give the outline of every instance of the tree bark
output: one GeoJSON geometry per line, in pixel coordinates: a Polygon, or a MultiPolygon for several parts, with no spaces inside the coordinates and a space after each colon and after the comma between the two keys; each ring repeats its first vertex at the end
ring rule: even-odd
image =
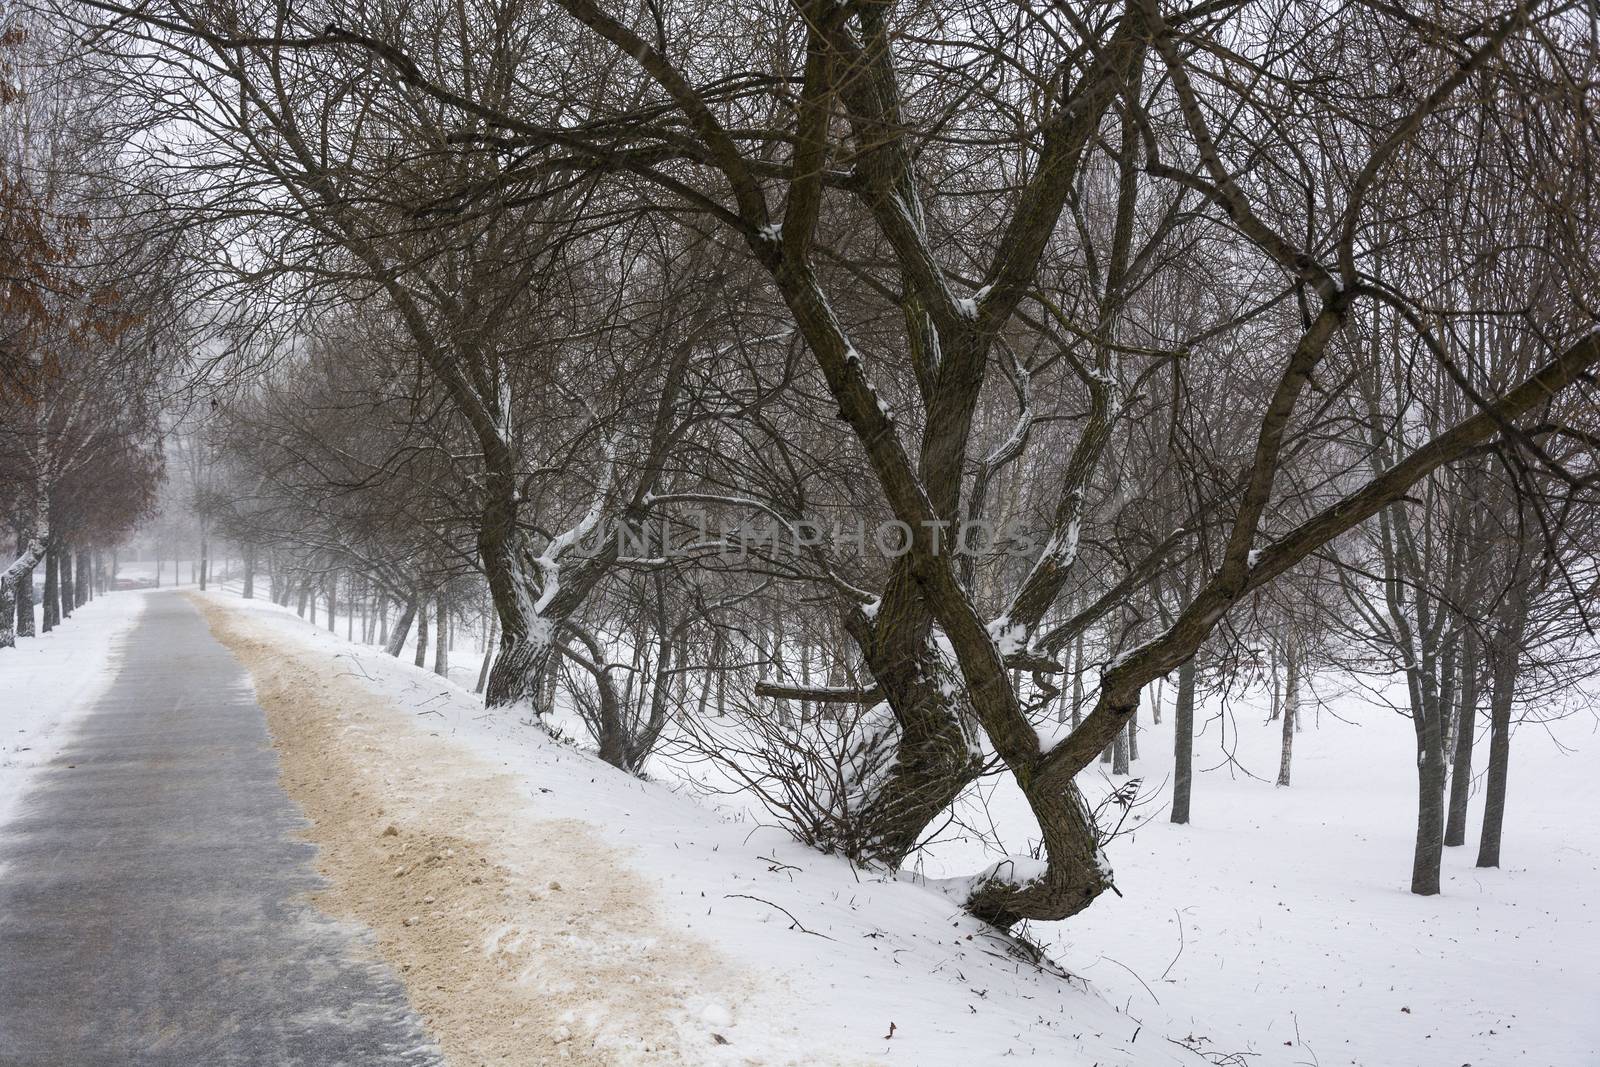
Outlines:
{"type": "Polygon", "coordinates": [[[1443,842],[1446,847],[1464,846],[1469,804],[1472,761],[1477,721],[1478,687],[1478,650],[1475,637],[1469,630],[1461,663],[1460,701],[1456,716],[1455,739],[1446,825],[1443,842]]]}
{"type": "Polygon", "coordinates": [[[88,602],[92,592],[93,578],[93,571],[90,552],[86,549],[78,551],[75,573],[76,579],[74,586],[74,607],[81,607],[88,602]]]}
{"type": "Polygon", "coordinates": [[[433,670],[435,674],[447,678],[449,669],[450,632],[447,604],[442,594],[435,600],[436,616],[436,624],[434,630],[435,653],[433,670]]]}
{"type": "Polygon", "coordinates": [[[1300,660],[1296,641],[1291,637],[1286,646],[1285,663],[1285,675],[1281,705],[1282,733],[1279,769],[1276,784],[1282,788],[1291,784],[1291,768],[1294,733],[1298,726],[1300,675],[1300,660]]]}
{"type": "Polygon", "coordinates": [[[1491,728],[1480,846],[1475,866],[1482,868],[1498,867],[1500,863],[1509,760],[1509,741],[1510,725],[1520,658],[1520,648],[1506,640],[1496,642],[1491,661],[1491,728]]]}
{"type": "Polygon", "coordinates": [[[1195,666],[1192,657],[1180,666],[1178,674],[1178,689],[1173,716],[1174,730],[1174,785],[1170,819],[1172,823],[1187,824],[1190,820],[1191,791],[1192,787],[1195,684],[1195,666]]]}
{"type": "Polygon", "coordinates": [[[386,651],[390,656],[397,658],[401,655],[418,610],[418,598],[414,594],[405,604],[387,640],[386,651]]]}
{"type": "MultiPolygon", "coordinates": [[[[35,636],[35,629],[33,583],[35,565],[31,564],[17,574],[14,588],[16,619],[16,634],[18,638],[35,636]]],[[[19,543],[18,548],[21,554],[32,557],[36,562],[41,552],[30,548],[27,543],[19,543]]]]}
{"type": "Polygon", "coordinates": [[[476,693],[483,693],[485,688],[492,663],[494,650],[498,635],[498,616],[491,616],[489,629],[485,645],[482,663],[475,688],[476,693]]]}
{"type": "Polygon", "coordinates": [[[1411,679],[1413,722],[1417,748],[1418,806],[1411,890],[1416,895],[1434,895],[1439,892],[1443,842],[1445,767],[1443,740],[1443,715],[1433,673],[1438,666],[1433,658],[1425,653],[1421,664],[1410,671],[1411,679]]]}
{"type": "Polygon", "coordinates": [[[62,546],[57,549],[59,557],[60,602],[59,615],[62,620],[69,618],[77,605],[75,585],[74,554],[69,546],[62,546]]]}
{"type": "Polygon", "coordinates": [[[58,548],[52,546],[47,549],[45,560],[45,579],[43,593],[44,600],[42,625],[44,632],[51,632],[60,622],[60,553],[58,548]]]}
{"type": "Polygon", "coordinates": [[[414,665],[420,669],[426,666],[426,654],[429,641],[429,620],[428,599],[427,595],[419,595],[416,616],[417,637],[414,660],[414,665]]]}
{"type": "MultiPolygon", "coordinates": [[[[1411,891],[1419,895],[1436,895],[1440,890],[1440,869],[1442,857],[1444,781],[1444,762],[1442,754],[1442,739],[1430,739],[1418,761],[1418,816],[1411,891]]],[[[1432,720],[1423,730],[1429,734],[1438,734],[1438,724],[1432,720]]]]}
{"type": "Polygon", "coordinates": [[[20,554],[4,571],[0,571],[0,648],[13,647],[15,643],[16,597],[17,582],[23,574],[31,575],[32,568],[44,551],[44,544],[36,537],[32,537],[22,549],[20,554]]]}

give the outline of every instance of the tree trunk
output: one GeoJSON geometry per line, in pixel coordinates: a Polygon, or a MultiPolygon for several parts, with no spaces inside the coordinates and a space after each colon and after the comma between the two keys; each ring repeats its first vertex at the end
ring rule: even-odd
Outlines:
{"type": "Polygon", "coordinates": [[[1170,818],[1173,823],[1186,824],[1190,821],[1190,809],[1192,782],[1195,686],[1195,663],[1191,658],[1178,668],[1178,689],[1173,716],[1174,732],[1174,784],[1170,818]]]}
{"type": "Polygon", "coordinates": [[[436,624],[434,630],[435,653],[433,672],[442,677],[448,678],[449,665],[450,631],[448,612],[444,596],[442,594],[436,598],[436,624]]]}
{"type": "MultiPolygon", "coordinates": [[[[309,580],[306,576],[302,575],[298,583],[297,602],[296,608],[298,616],[303,619],[306,615],[310,590],[309,580]]],[[[310,621],[315,622],[314,618],[310,621]]]]}
{"type": "Polygon", "coordinates": [[[1296,642],[1291,638],[1287,644],[1285,656],[1285,676],[1281,706],[1282,732],[1280,763],[1276,784],[1282,788],[1291,784],[1291,768],[1294,733],[1298,727],[1300,676],[1300,660],[1296,642]]]}
{"type": "Polygon", "coordinates": [[[42,625],[44,632],[49,632],[60,624],[60,553],[58,548],[52,546],[46,551],[43,613],[42,625]]]}
{"type": "Polygon", "coordinates": [[[414,661],[414,665],[420,669],[426,666],[426,655],[429,639],[429,622],[428,599],[427,595],[419,595],[416,616],[417,637],[414,661]]]}
{"type": "Polygon", "coordinates": [[[1476,867],[1499,867],[1500,860],[1509,758],[1509,733],[1521,649],[1502,640],[1492,651],[1491,672],[1491,728],[1480,846],[1476,867]]]}
{"type": "Polygon", "coordinates": [[[336,633],[338,582],[337,573],[329,576],[325,590],[326,594],[326,628],[331,633],[336,633]]]}
{"type": "Polygon", "coordinates": [[[1130,755],[1129,728],[1125,725],[1123,729],[1117,734],[1112,746],[1113,751],[1112,770],[1113,775],[1128,775],[1130,771],[1129,761],[1130,755]]]}
{"type": "Polygon", "coordinates": [[[60,604],[59,615],[62,620],[69,618],[76,606],[74,555],[70,547],[63,546],[57,549],[59,557],[60,604]]]}
{"type": "Polygon", "coordinates": [[[0,648],[15,646],[14,626],[16,619],[16,594],[18,579],[24,574],[31,575],[32,568],[44,551],[44,544],[38,537],[31,537],[18,556],[0,575],[0,648]]]}
{"type": "Polygon", "coordinates": [[[481,694],[484,691],[492,664],[494,649],[498,635],[498,618],[491,615],[488,634],[485,645],[482,663],[474,692],[481,694]]]}
{"type": "Polygon", "coordinates": [[[1411,672],[1412,707],[1417,749],[1418,807],[1411,891],[1419,895],[1434,895],[1439,892],[1444,822],[1445,765],[1443,744],[1442,713],[1433,673],[1438,665],[1433,658],[1424,654],[1421,666],[1411,672]]]}
{"type": "Polygon", "coordinates": [[[1472,760],[1477,720],[1478,688],[1478,650],[1474,635],[1469,630],[1461,663],[1460,700],[1456,716],[1455,739],[1446,825],[1443,842],[1446,847],[1464,846],[1469,803],[1472,760]]]}
{"type": "Polygon", "coordinates": [[[256,565],[256,547],[252,544],[246,544],[244,548],[242,599],[254,599],[254,588],[256,565]]]}
{"type": "Polygon", "coordinates": [[[1072,685],[1071,725],[1075,729],[1080,725],[1085,695],[1083,679],[1084,669],[1084,639],[1081,631],[1075,639],[1074,667],[1072,685]]]}
{"type": "MultiPolygon", "coordinates": [[[[14,589],[16,618],[16,637],[35,637],[33,582],[35,566],[30,564],[17,575],[14,589]]],[[[19,538],[18,550],[21,555],[31,555],[37,560],[38,552],[30,552],[29,545],[19,538]]]]}
{"type": "Polygon", "coordinates": [[[386,653],[398,659],[402,652],[417,613],[419,599],[414,595],[405,604],[399,617],[386,641],[386,653]]]}
{"type": "Polygon", "coordinates": [[[77,564],[75,570],[76,580],[74,584],[74,607],[80,607],[87,603],[92,593],[93,571],[90,552],[86,548],[77,553],[77,564]]]}
{"type": "MultiPolygon", "coordinates": [[[[1418,805],[1417,828],[1411,891],[1419,895],[1433,895],[1439,893],[1443,830],[1444,768],[1441,737],[1422,736],[1418,741],[1423,750],[1419,755],[1418,776],[1418,805]]],[[[1422,730],[1425,736],[1439,734],[1438,722],[1431,720],[1422,730]]]]}
{"type": "Polygon", "coordinates": [[[207,589],[208,583],[209,544],[207,535],[202,531],[200,543],[199,576],[199,586],[202,591],[207,589]]]}

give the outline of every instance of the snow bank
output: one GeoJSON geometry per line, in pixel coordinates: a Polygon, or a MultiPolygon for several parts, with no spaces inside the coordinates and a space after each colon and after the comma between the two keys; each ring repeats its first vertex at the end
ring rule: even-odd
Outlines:
{"type": "Polygon", "coordinates": [[[103,595],[78,609],[54,631],[31,638],[19,638],[16,648],[0,650],[0,826],[7,822],[25,796],[33,771],[59,756],[74,722],[88,709],[113,676],[120,657],[120,639],[136,621],[145,604],[142,594],[122,592],[103,595]]]}
{"type": "Polygon", "coordinates": [[[319,629],[270,604],[211,593],[212,602],[246,613],[297,653],[339,662],[350,676],[389,699],[394,730],[419,725],[514,780],[532,819],[580,822],[628,864],[652,898],[638,906],[658,908],[673,928],[706,942],[757,980],[748,997],[707,1002],[700,1015],[751,1062],[902,1063],[939,1067],[1035,1058],[1054,1063],[1121,1065],[1199,1064],[1182,1043],[1192,1023],[1156,1010],[1128,1014],[1084,982],[1037,965],[1011,942],[966,916],[949,897],[912,879],[871,876],[793,843],[780,829],[730,820],[666,786],[629,777],[511,716],[487,713],[473,695],[435,675],[319,629]]]}

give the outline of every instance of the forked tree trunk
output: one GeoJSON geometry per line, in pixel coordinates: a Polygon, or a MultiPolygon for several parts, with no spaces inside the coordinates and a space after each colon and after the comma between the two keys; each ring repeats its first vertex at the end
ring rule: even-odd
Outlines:
{"type": "Polygon", "coordinates": [[[1174,784],[1170,818],[1173,823],[1186,824],[1190,821],[1190,813],[1192,784],[1195,688],[1195,662],[1191,659],[1180,666],[1178,672],[1178,689],[1173,716],[1174,732],[1174,784]]]}

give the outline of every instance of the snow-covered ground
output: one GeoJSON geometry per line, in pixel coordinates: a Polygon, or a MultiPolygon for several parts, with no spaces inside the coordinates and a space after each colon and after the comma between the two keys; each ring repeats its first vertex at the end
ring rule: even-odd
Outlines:
{"type": "MultiPolygon", "coordinates": [[[[1020,963],[931,889],[869,877],[794,844],[747,809],[726,806],[721,819],[671,785],[635,782],[517,722],[487,714],[463,688],[368,649],[355,652],[375,683],[446,736],[525,778],[530,809],[545,817],[583,819],[628,852],[685,926],[745,963],[787,977],[798,1017],[837,1032],[839,1051],[921,1064],[987,1062],[1011,1056],[1053,1057],[1069,1063],[1201,1062],[1185,1045],[1217,1063],[1242,1053],[1251,1064],[1528,1064],[1570,1067],[1599,1063],[1600,923],[1586,911],[1600,874],[1600,828],[1581,814],[1600,747],[1594,713],[1517,731],[1503,870],[1476,870],[1477,796],[1466,848],[1447,850],[1443,894],[1423,899],[1407,893],[1415,806],[1414,750],[1409,721],[1364,698],[1319,684],[1327,708],[1308,711],[1295,751],[1293,787],[1274,787],[1280,730],[1249,698],[1208,705],[1198,745],[1193,825],[1170,826],[1165,805],[1171,748],[1170,724],[1144,723],[1134,775],[1144,777],[1146,797],[1111,850],[1122,896],[1104,898],[1072,921],[1029,930],[1074,977],[1064,982],[1020,963]]],[[[291,640],[331,653],[352,651],[344,640],[259,601],[248,609],[291,640]]],[[[921,868],[930,878],[970,873],[995,858],[974,842],[954,840],[936,846],[921,868]]],[[[1030,825],[1018,797],[1001,785],[987,796],[988,815],[1019,851],[1030,825]]],[[[452,680],[468,686],[476,676],[476,655],[461,648],[453,661],[452,680]]]]}
{"type": "MultiPolygon", "coordinates": [[[[1131,768],[1160,799],[1129,816],[1135,829],[1110,847],[1122,897],[1107,897],[1069,922],[1035,930],[1059,961],[1137,1017],[1161,1005],[1221,1049],[1220,1027],[1249,1034],[1259,1064],[1591,1067],[1600,1059],[1600,917],[1592,906],[1600,886],[1600,826],[1587,814],[1600,757],[1600,730],[1590,709],[1546,726],[1527,724],[1514,733],[1502,869],[1475,868],[1482,794],[1474,791],[1466,846],[1446,849],[1441,895],[1425,898],[1409,894],[1416,803],[1415,748],[1410,721],[1353,693],[1332,696],[1319,716],[1311,709],[1295,742],[1292,787],[1276,788],[1280,728],[1256,702],[1235,700],[1225,719],[1215,703],[1197,747],[1191,825],[1171,825],[1166,804],[1173,746],[1170,724],[1141,730],[1141,759],[1131,768]]],[[[990,859],[975,846],[957,843],[936,848],[930,874],[959,873],[990,859]]],[[[999,827],[1027,825],[1019,796],[998,789],[987,806],[999,827]]]]}
{"type": "Polygon", "coordinates": [[[118,638],[136,622],[145,600],[137,594],[120,593],[102,596],[76,610],[60,627],[36,637],[20,639],[16,648],[0,650],[0,824],[25,797],[31,772],[58,756],[75,719],[83,713],[113,676],[118,659],[118,638]]]}
{"type": "MultiPolygon", "coordinates": [[[[268,603],[213,593],[210,598],[266,627],[284,647],[340,664],[342,673],[387,695],[396,711],[389,729],[423,728],[519,781],[527,816],[543,821],[577,820],[591,826],[596,839],[620,853],[652,894],[638,906],[661,910],[671,927],[706,943],[738,972],[752,976],[746,995],[704,1007],[741,1062],[968,1064],[1023,1057],[1070,1064],[1197,1064],[1203,1062],[1146,1019],[1134,1018],[1083,981],[1060,978],[1014,955],[1008,943],[960,913],[946,896],[908,881],[871,877],[795,844],[778,829],[734,820],[665,785],[636,780],[511,718],[488,714],[467,690],[372,649],[357,646],[268,603]]],[[[1164,1032],[1186,1038],[1186,1023],[1164,1032]]]]}
{"type": "MultiPolygon", "coordinates": [[[[1600,1064],[1600,923],[1588,910],[1600,877],[1600,827],[1585,814],[1600,745],[1594,712],[1516,732],[1503,870],[1474,869],[1480,798],[1475,794],[1467,847],[1447,850],[1443,894],[1423,899],[1407,893],[1415,807],[1414,750],[1409,721],[1357,694],[1331,694],[1321,713],[1309,709],[1295,748],[1293,787],[1274,787],[1280,730],[1250,698],[1208,704],[1197,746],[1193,825],[1175,828],[1165,820],[1172,733],[1143,716],[1139,762],[1145,796],[1110,851],[1122,897],[1108,896],[1072,921],[1029,930],[1073,976],[1065,980],[1032,967],[928,887],[868,876],[797,845],[737,805],[718,812],[669,781],[640,783],[507,717],[487,714],[468,690],[478,671],[474,652],[458,645],[451,682],[345,640],[268,603],[210,594],[301,654],[339,662],[396,708],[391,729],[422,729],[516,779],[530,819],[583,821],[636,871],[673,927],[707,944],[753,981],[751,996],[709,1002],[710,1022],[748,1062],[778,1062],[796,1033],[809,1036],[799,1062],[823,1062],[813,1050],[824,1047],[840,1062],[971,1064],[1026,1058],[1065,1064],[1441,1065],[1571,1067],[1600,1064]]],[[[930,878],[970,873],[995,858],[978,843],[956,839],[937,844],[921,867],[930,878]]],[[[1029,824],[1017,797],[1002,785],[987,795],[987,812],[1013,852],[1025,848],[1029,824]]],[[[9,692],[17,662],[0,656],[0,692],[9,692]]]]}

